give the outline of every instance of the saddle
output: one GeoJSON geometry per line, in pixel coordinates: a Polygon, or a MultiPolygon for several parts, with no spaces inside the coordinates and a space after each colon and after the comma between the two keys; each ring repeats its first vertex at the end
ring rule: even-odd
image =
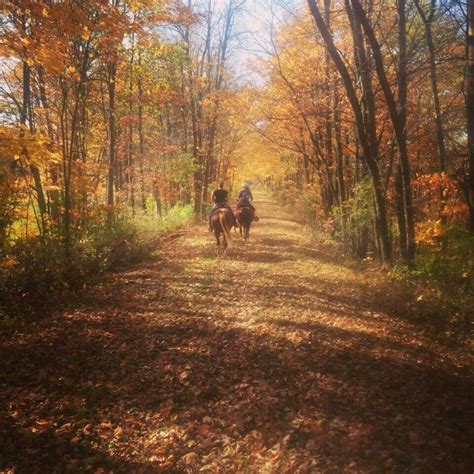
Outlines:
{"type": "Polygon", "coordinates": [[[237,208],[245,208],[245,207],[253,210],[253,206],[247,201],[239,201],[237,204],[237,208]]]}
{"type": "Polygon", "coordinates": [[[228,204],[225,202],[221,202],[223,203],[216,203],[215,205],[215,209],[226,208],[228,207],[228,204]]]}
{"type": "Polygon", "coordinates": [[[216,211],[219,209],[226,208],[228,208],[228,204],[225,202],[223,203],[216,203],[214,208],[211,213],[211,216],[216,211]]]}

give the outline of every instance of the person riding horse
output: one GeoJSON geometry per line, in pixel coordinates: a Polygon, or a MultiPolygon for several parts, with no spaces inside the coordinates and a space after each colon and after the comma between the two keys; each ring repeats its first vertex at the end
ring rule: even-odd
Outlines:
{"type": "Polygon", "coordinates": [[[234,221],[234,227],[239,227],[234,213],[232,209],[228,203],[228,191],[224,189],[224,182],[220,182],[218,188],[213,191],[211,195],[211,199],[214,204],[209,215],[209,231],[212,231],[211,220],[212,215],[216,209],[222,208],[226,208],[230,210],[232,214],[234,221]]]}
{"type": "Polygon", "coordinates": [[[239,194],[238,199],[237,209],[244,207],[248,207],[253,210],[254,216],[254,220],[258,222],[258,218],[255,214],[255,208],[251,203],[253,200],[253,196],[249,186],[246,182],[239,194]]]}

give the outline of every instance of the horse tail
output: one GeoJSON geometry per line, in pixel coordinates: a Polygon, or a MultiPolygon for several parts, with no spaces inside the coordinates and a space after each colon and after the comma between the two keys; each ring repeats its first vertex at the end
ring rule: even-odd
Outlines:
{"type": "Polygon", "coordinates": [[[227,245],[229,245],[231,241],[231,235],[230,230],[227,225],[226,218],[226,214],[220,211],[219,215],[219,219],[220,223],[227,245]]]}

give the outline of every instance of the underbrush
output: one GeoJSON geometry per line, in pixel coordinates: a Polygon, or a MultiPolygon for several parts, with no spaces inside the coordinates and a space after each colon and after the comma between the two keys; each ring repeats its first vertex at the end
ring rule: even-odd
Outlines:
{"type": "Polygon", "coordinates": [[[73,299],[81,290],[94,283],[97,277],[107,270],[123,268],[148,258],[163,234],[186,224],[192,219],[192,206],[176,205],[160,218],[145,213],[131,217],[122,217],[110,228],[100,225],[91,225],[85,228],[80,235],[76,235],[66,251],[62,237],[56,236],[41,239],[37,237],[23,238],[10,243],[2,251],[0,271],[0,317],[5,321],[45,315],[53,308],[73,299]]]}
{"type": "MultiPolygon", "coordinates": [[[[474,236],[460,225],[452,225],[444,231],[445,246],[419,244],[414,264],[409,266],[397,261],[385,271],[394,294],[386,296],[403,299],[401,306],[409,311],[412,316],[431,322],[433,326],[455,325],[461,327],[467,327],[474,320],[474,236]]],[[[291,206],[292,214],[311,228],[316,240],[335,258],[349,259],[351,262],[372,265],[376,257],[374,253],[374,238],[366,229],[373,229],[373,216],[369,203],[370,189],[365,181],[357,188],[353,198],[348,201],[343,210],[335,207],[331,216],[324,218],[318,213],[314,194],[309,190],[296,194],[299,198],[294,200],[295,193],[274,192],[274,196],[283,204],[291,206]],[[346,225],[342,226],[343,215],[346,215],[346,225]]]]}
{"type": "Polygon", "coordinates": [[[460,226],[452,226],[445,231],[446,245],[444,249],[419,246],[414,264],[410,267],[400,264],[395,265],[390,272],[390,276],[406,285],[412,295],[418,313],[428,318],[434,318],[439,317],[463,324],[468,324],[472,322],[474,315],[474,236],[460,226]]]}

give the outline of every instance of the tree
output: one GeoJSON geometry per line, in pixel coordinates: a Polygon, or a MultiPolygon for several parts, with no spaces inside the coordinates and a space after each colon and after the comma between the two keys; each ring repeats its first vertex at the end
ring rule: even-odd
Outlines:
{"type": "Polygon", "coordinates": [[[375,199],[376,203],[378,226],[382,243],[382,255],[385,260],[390,260],[392,255],[392,249],[388,225],[387,216],[386,204],[382,180],[378,164],[378,157],[375,151],[371,146],[369,137],[365,126],[362,112],[353,81],[346,66],[343,61],[339,52],[334,43],[333,39],[317,4],[314,0],[308,0],[308,4],[322,38],[323,39],[343,82],[346,92],[354,114],[358,136],[360,142],[364,153],[364,159],[371,174],[374,190],[375,199]]]}
{"type": "Polygon", "coordinates": [[[467,91],[466,98],[467,127],[468,143],[468,171],[466,189],[467,199],[469,207],[469,220],[470,230],[474,233],[474,1],[468,0],[467,5],[467,64],[466,87],[467,91]]]}

